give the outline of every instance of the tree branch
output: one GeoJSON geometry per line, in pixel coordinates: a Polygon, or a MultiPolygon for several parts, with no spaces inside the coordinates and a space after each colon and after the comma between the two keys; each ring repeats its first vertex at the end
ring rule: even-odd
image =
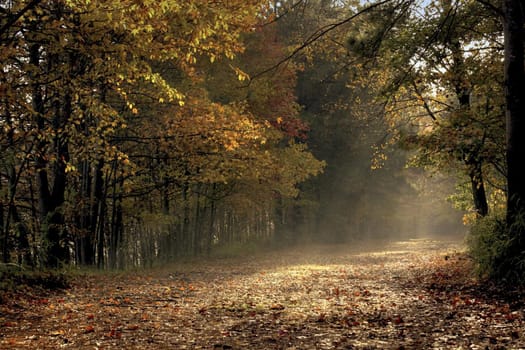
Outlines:
{"type": "Polygon", "coordinates": [[[501,17],[503,17],[503,13],[502,9],[494,5],[487,0],[475,0],[493,12],[497,15],[501,17]]]}
{"type": "Polygon", "coordinates": [[[337,22],[326,25],[318,29],[312,34],[298,47],[294,50],[288,55],[272,66],[259,72],[252,76],[250,80],[252,80],[269,72],[278,68],[285,63],[294,57],[300,52],[313,43],[330,32],[350,22],[361,15],[366,13],[376,8],[393,1],[394,0],[384,0],[370,5],[349,17],[337,22]]]}
{"type": "Polygon", "coordinates": [[[30,2],[21,10],[8,19],[4,25],[0,28],[0,35],[2,35],[12,26],[28,11],[32,9],[38,5],[42,0],[33,0],[30,2]]]}

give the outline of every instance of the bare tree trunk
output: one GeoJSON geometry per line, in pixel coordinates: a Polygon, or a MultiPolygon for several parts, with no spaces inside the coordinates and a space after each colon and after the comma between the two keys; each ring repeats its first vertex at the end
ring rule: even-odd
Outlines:
{"type": "Polygon", "coordinates": [[[104,267],[105,235],[105,231],[106,197],[105,193],[107,188],[106,184],[108,179],[108,174],[106,177],[106,181],[104,181],[103,174],[103,169],[104,161],[101,159],[98,164],[95,175],[94,196],[94,205],[92,213],[92,226],[94,230],[94,236],[96,240],[96,257],[97,267],[100,269],[104,267]]]}
{"type": "MultiPolygon", "coordinates": [[[[3,226],[5,225],[4,220],[4,199],[0,197],[0,232],[2,235],[1,242],[2,260],[5,264],[9,262],[9,257],[8,236],[8,231],[7,227],[3,226]]],[[[0,192],[2,189],[2,181],[0,177],[0,192]]]]}
{"type": "Polygon", "coordinates": [[[110,235],[108,251],[109,263],[110,268],[114,269],[118,267],[119,255],[119,251],[122,240],[123,225],[122,218],[122,194],[121,190],[123,185],[124,180],[122,178],[119,180],[118,189],[117,186],[117,181],[115,180],[112,187],[112,214],[110,235]]]}
{"type": "Polygon", "coordinates": [[[201,191],[202,186],[196,185],[200,187],[198,187],[196,193],[196,204],[194,221],[193,234],[193,255],[196,256],[201,253],[202,239],[202,210],[200,202],[201,200],[200,189],[201,191]]]}
{"type": "Polygon", "coordinates": [[[91,212],[92,202],[95,200],[92,196],[92,183],[95,179],[91,174],[92,168],[89,162],[86,160],[81,163],[80,168],[81,172],[80,187],[79,193],[81,198],[82,206],[79,213],[78,225],[80,230],[80,236],[77,240],[77,263],[86,266],[90,266],[94,265],[94,230],[92,224],[92,219],[91,212]]]}
{"type": "Polygon", "coordinates": [[[215,234],[214,230],[215,226],[216,203],[214,198],[213,197],[215,194],[216,185],[214,184],[212,188],[212,197],[210,201],[210,213],[208,231],[208,235],[206,245],[206,251],[207,255],[210,255],[212,246],[214,242],[215,234]]]}
{"type": "MultiPolygon", "coordinates": [[[[508,191],[507,204],[507,221],[511,225],[517,221],[520,216],[525,214],[525,168],[523,164],[525,157],[525,79],[524,56],[524,42],[525,38],[524,27],[524,5],[521,0],[503,0],[504,18],[505,60],[506,115],[507,123],[507,165],[508,169],[507,180],[508,191]]],[[[521,236],[525,235],[525,226],[521,225],[521,229],[514,234],[521,236]]]]}
{"type": "Polygon", "coordinates": [[[179,250],[182,255],[189,255],[192,251],[192,233],[190,229],[191,220],[190,217],[190,193],[189,195],[190,186],[188,183],[184,183],[182,190],[182,211],[181,234],[181,239],[179,242],[179,250]]]}
{"type": "Polygon", "coordinates": [[[469,176],[471,183],[471,189],[473,197],[475,209],[478,215],[482,216],[486,216],[488,213],[488,204],[482,175],[481,164],[480,162],[474,162],[471,164],[467,164],[470,168],[469,172],[469,176]]]}

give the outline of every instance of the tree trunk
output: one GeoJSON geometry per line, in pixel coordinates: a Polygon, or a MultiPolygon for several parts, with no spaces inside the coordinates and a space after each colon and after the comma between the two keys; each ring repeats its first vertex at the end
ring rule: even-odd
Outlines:
{"type": "MultiPolygon", "coordinates": [[[[207,255],[210,255],[212,247],[214,241],[215,231],[214,233],[215,222],[215,218],[216,208],[215,199],[212,198],[210,201],[210,213],[208,231],[208,235],[206,245],[206,251],[207,255]]],[[[212,197],[214,194],[216,185],[214,183],[213,188],[212,197]]]]}
{"type": "Polygon", "coordinates": [[[100,269],[104,267],[105,230],[105,217],[106,211],[105,192],[105,188],[103,174],[103,168],[104,162],[102,158],[98,163],[95,174],[94,195],[94,202],[92,210],[92,224],[93,232],[96,243],[96,257],[97,267],[100,269]]]}
{"type": "MultiPolygon", "coordinates": [[[[506,135],[507,141],[507,165],[508,169],[507,178],[508,193],[507,198],[507,220],[510,226],[517,221],[521,215],[525,215],[525,168],[523,164],[525,157],[525,79],[524,56],[524,12],[522,0],[503,0],[504,15],[505,73],[506,113],[507,131],[506,135]]],[[[513,232],[514,235],[524,236],[525,225],[521,225],[517,232],[513,232]]]]}
{"type": "Polygon", "coordinates": [[[192,252],[194,256],[198,256],[201,252],[202,248],[202,214],[201,201],[201,197],[200,193],[202,186],[198,186],[196,193],[196,202],[195,215],[194,219],[195,223],[193,229],[193,252],[192,252]]]}
{"type": "MultiPolygon", "coordinates": [[[[26,264],[33,267],[33,260],[31,256],[29,240],[30,232],[25,222],[23,222],[16,205],[15,198],[20,175],[23,170],[25,162],[20,165],[19,171],[17,172],[13,163],[8,166],[8,208],[5,226],[6,238],[8,238],[8,235],[12,220],[15,229],[16,247],[18,251],[18,262],[20,266],[26,264]]],[[[6,239],[8,247],[10,242],[6,239]]]]}
{"type": "MultiPolygon", "coordinates": [[[[7,227],[4,227],[4,200],[2,197],[0,200],[0,228],[2,235],[1,242],[2,260],[4,263],[8,263],[9,261],[8,235],[8,232],[7,227]]],[[[2,182],[0,178],[0,192],[1,194],[2,186],[2,182]]]]}
{"type": "Polygon", "coordinates": [[[470,167],[469,174],[470,179],[471,183],[471,187],[474,203],[475,209],[477,214],[483,217],[488,214],[488,204],[485,191],[480,162],[476,162],[467,165],[470,167]]]}
{"type": "Polygon", "coordinates": [[[122,177],[119,181],[118,188],[116,178],[112,187],[112,214],[110,235],[108,251],[109,263],[110,268],[114,269],[118,267],[119,255],[119,251],[122,239],[123,224],[122,217],[122,192],[121,190],[123,186],[124,180],[122,177]]]}
{"type": "Polygon", "coordinates": [[[188,192],[189,190],[189,184],[184,184],[183,187],[182,197],[183,201],[183,211],[182,230],[182,234],[183,244],[182,242],[183,255],[189,255],[192,250],[192,239],[190,229],[190,197],[188,192]]]}
{"type": "MultiPolygon", "coordinates": [[[[451,69],[452,77],[451,81],[459,104],[459,110],[456,112],[466,115],[470,114],[472,109],[470,98],[472,87],[468,78],[468,74],[462,47],[458,35],[452,31],[448,40],[448,44],[452,52],[452,64],[451,69]]],[[[488,213],[488,205],[483,178],[482,167],[483,161],[480,155],[483,144],[483,140],[479,140],[465,149],[464,150],[464,162],[467,167],[469,176],[471,183],[471,192],[476,213],[481,216],[486,216],[488,213]]],[[[446,0],[445,5],[446,13],[449,13],[451,6],[451,0],[446,0]]]]}
{"type": "MultiPolygon", "coordinates": [[[[168,175],[164,175],[162,181],[161,191],[162,203],[162,213],[165,215],[169,215],[170,211],[170,203],[169,190],[170,184],[168,175]]],[[[164,171],[167,171],[168,167],[168,161],[167,157],[163,157],[162,161],[163,163],[164,171]]]]}
{"type": "MultiPolygon", "coordinates": [[[[64,203],[65,183],[65,163],[68,159],[67,144],[65,138],[56,136],[54,142],[56,160],[53,168],[54,182],[51,190],[47,171],[48,162],[46,155],[48,144],[44,139],[38,143],[36,151],[36,167],[39,196],[40,225],[43,238],[45,240],[44,263],[47,267],[58,267],[61,263],[66,262],[68,255],[67,249],[62,241],[63,216],[58,209],[64,203]]],[[[44,115],[44,105],[41,84],[37,81],[32,81],[32,104],[39,133],[46,133],[44,115]]],[[[64,104],[55,103],[54,116],[52,125],[57,131],[65,114],[71,113],[71,101],[68,95],[60,101],[64,104]]],[[[40,45],[31,45],[29,62],[37,71],[41,63],[40,45]]],[[[50,67],[55,63],[56,57],[48,57],[50,67]]]]}
{"type": "Polygon", "coordinates": [[[86,266],[90,266],[94,265],[94,231],[92,227],[91,207],[94,200],[91,195],[92,191],[92,183],[94,178],[91,174],[92,168],[88,160],[84,160],[80,166],[81,171],[80,188],[80,195],[82,206],[79,213],[78,225],[80,230],[80,236],[77,240],[77,263],[86,266]]]}

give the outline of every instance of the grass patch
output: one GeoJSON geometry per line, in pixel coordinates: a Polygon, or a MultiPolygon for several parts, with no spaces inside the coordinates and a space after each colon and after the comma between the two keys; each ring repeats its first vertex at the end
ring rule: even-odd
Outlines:
{"type": "Polygon", "coordinates": [[[248,255],[252,255],[264,249],[260,243],[252,242],[248,242],[244,243],[232,243],[219,246],[213,248],[210,254],[210,257],[219,258],[230,258],[244,256],[248,255]]]}
{"type": "Polygon", "coordinates": [[[70,287],[70,279],[64,272],[51,270],[45,271],[41,271],[27,270],[20,266],[13,264],[0,264],[0,303],[4,303],[10,299],[13,295],[20,294],[39,294],[54,290],[65,289],[70,287]]]}

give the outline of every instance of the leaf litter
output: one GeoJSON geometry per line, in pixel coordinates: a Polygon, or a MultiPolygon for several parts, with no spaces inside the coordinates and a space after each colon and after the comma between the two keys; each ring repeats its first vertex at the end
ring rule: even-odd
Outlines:
{"type": "Polygon", "coordinates": [[[319,245],[242,257],[189,262],[152,271],[116,274],[88,275],[77,279],[69,289],[44,296],[19,295],[0,306],[0,348],[7,349],[318,349],[525,349],[525,299],[523,291],[505,289],[474,278],[471,274],[471,264],[460,242],[428,239],[414,239],[368,246],[362,243],[351,245],[319,245]]]}

